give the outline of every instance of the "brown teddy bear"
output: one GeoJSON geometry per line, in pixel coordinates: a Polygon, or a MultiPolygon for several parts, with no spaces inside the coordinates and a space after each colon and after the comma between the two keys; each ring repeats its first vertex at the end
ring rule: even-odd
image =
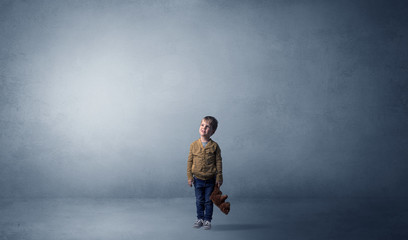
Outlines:
{"type": "Polygon", "coordinates": [[[210,197],[210,198],[217,207],[219,207],[222,212],[227,215],[229,213],[230,209],[230,202],[225,202],[225,201],[228,197],[228,195],[222,195],[222,193],[217,185],[215,185],[214,189],[210,197]]]}

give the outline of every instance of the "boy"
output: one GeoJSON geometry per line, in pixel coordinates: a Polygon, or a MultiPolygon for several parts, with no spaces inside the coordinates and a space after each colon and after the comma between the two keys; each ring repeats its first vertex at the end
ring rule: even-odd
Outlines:
{"type": "Polygon", "coordinates": [[[215,142],[210,138],[215,132],[218,126],[218,122],[213,116],[207,116],[202,119],[199,129],[200,138],[192,143],[190,146],[189,154],[187,164],[187,169],[188,185],[191,187],[194,183],[196,200],[197,219],[193,226],[195,228],[203,227],[207,230],[211,229],[211,223],[213,211],[213,202],[209,199],[215,185],[221,186],[223,181],[221,150],[216,142],[215,142]]]}

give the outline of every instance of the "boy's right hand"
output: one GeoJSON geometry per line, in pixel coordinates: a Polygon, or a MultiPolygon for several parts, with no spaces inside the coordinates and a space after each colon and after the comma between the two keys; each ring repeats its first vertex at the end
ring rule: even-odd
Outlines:
{"type": "Polygon", "coordinates": [[[188,184],[191,188],[193,184],[193,180],[188,180],[188,184]]]}

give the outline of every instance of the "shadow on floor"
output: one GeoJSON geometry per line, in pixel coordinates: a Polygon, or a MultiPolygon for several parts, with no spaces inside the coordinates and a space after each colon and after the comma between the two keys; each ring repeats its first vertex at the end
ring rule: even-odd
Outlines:
{"type": "Polygon", "coordinates": [[[213,225],[212,228],[213,231],[230,231],[247,230],[252,230],[261,229],[265,229],[270,227],[269,225],[257,224],[221,224],[217,225],[213,225]]]}

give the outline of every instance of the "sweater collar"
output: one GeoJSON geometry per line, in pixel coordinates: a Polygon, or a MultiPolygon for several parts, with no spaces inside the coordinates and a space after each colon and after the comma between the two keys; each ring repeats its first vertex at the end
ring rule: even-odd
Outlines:
{"type": "Polygon", "coordinates": [[[205,147],[203,147],[203,145],[201,141],[201,138],[199,138],[198,141],[199,142],[201,147],[204,148],[205,148],[211,145],[212,141],[213,142],[211,138],[209,139],[205,147]]]}

